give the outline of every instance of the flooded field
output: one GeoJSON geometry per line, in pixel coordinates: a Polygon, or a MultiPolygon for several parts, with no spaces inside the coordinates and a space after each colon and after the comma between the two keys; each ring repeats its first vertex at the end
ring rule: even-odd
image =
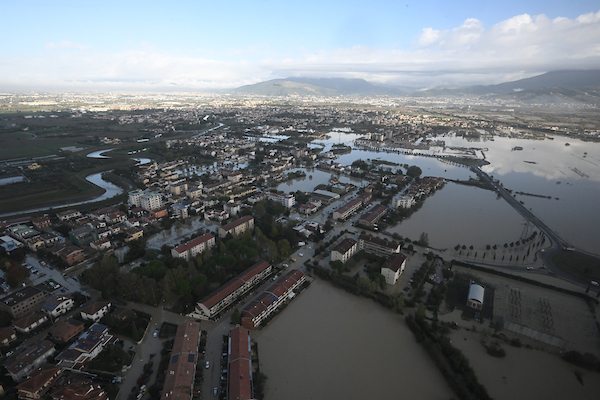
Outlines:
{"type": "Polygon", "coordinates": [[[258,343],[261,371],[268,375],[266,400],[323,399],[396,399],[401,398],[434,400],[451,398],[453,394],[441,374],[422,348],[417,343],[405,324],[402,316],[381,308],[375,302],[351,295],[316,279],[308,289],[296,299],[262,331],[252,333],[258,343]]]}

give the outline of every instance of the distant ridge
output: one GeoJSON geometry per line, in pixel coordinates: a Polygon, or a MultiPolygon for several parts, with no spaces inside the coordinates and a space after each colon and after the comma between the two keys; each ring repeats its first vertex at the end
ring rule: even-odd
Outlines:
{"type": "Polygon", "coordinates": [[[451,97],[464,98],[473,97],[493,99],[507,99],[528,103],[547,103],[551,104],[570,103],[585,103],[600,104],[600,70],[563,70],[549,72],[529,78],[493,85],[481,85],[458,88],[454,87],[441,87],[425,90],[417,90],[413,88],[376,85],[362,79],[292,77],[284,79],[278,79],[240,87],[231,91],[231,93],[267,96],[319,96],[324,97],[347,96],[376,96],[381,95],[401,97],[405,96],[424,97],[451,97]]]}
{"type": "Polygon", "coordinates": [[[372,84],[362,79],[330,78],[319,78],[289,77],[291,78],[271,80],[252,85],[247,85],[233,90],[232,92],[238,94],[249,94],[269,96],[311,95],[324,96],[348,96],[357,95],[361,96],[374,95],[388,95],[403,96],[413,91],[414,89],[386,86],[380,86],[372,84]]]}

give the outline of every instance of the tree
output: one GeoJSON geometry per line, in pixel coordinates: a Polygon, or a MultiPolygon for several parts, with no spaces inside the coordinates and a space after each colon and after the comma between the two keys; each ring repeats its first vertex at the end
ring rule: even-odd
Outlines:
{"type": "Polygon", "coordinates": [[[419,240],[419,244],[423,247],[428,247],[429,245],[429,241],[428,234],[424,232],[420,234],[419,240]]]}
{"type": "Polygon", "coordinates": [[[282,239],[277,243],[277,247],[280,255],[285,258],[286,257],[288,257],[291,253],[291,249],[289,241],[286,239],[282,239]]]}
{"type": "Polygon", "coordinates": [[[413,165],[413,166],[408,167],[407,170],[406,175],[412,178],[417,178],[421,175],[422,171],[418,166],[413,165]]]}

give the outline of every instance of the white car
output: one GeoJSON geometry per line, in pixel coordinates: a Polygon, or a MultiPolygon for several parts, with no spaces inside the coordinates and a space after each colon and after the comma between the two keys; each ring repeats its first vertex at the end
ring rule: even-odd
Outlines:
{"type": "Polygon", "coordinates": [[[210,366],[210,365],[209,361],[206,361],[205,367],[207,370],[210,366]]]}
{"type": "Polygon", "coordinates": [[[299,256],[302,257],[305,255],[303,253],[299,253],[299,256]]]}

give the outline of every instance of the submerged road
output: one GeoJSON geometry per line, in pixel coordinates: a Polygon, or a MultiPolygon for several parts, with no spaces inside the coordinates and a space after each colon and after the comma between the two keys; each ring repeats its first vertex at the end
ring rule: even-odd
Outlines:
{"type": "MultiPolygon", "coordinates": [[[[550,272],[563,279],[584,287],[590,285],[590,281],[581,279],[569,274],[555,266],[551,259],[553,255],[568,251],[568,252],[597,258],[598,256],[575,248],[569,243],[558,235],[517,200],[503,187],[491,179],[492,178],[477,166],[471,168],[483,181],[487,183],[515,209],[525,218],[532,223],[550,239],[552,244],[550,248],[539,250],[536,256],[542,259],[546,267],[550,272]]],[[[595,288],[596,292],[599,289],[595,288]]]]}

